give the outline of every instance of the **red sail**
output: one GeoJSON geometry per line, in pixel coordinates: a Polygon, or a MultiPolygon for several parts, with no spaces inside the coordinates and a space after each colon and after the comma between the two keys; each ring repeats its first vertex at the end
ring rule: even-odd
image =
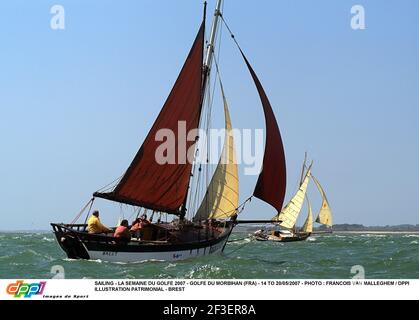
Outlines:
{"type": "Polygon", "coordinates": [[[241,52],[254,81],[260,96],[264,111],[266,123],[266,141],[265,152],[262,171],[260,175],[254,192],[254,196],[266,202],[276,208],[279,213],[282,209],[286,191],[286,165],[284,148],[279,128],[275,116],[268,98],[257,76],[243,52],[241,52]]]}
{"type": "MultiPolygon", "coordinates": [[[[186,132],[198,128],[202,108],[203,62],[205,31],[205,23],[203,22],[192,48],[180,74],[165,104],[151,130],[129,168],[112,193],[96,193],[95,196],[118,202],[147,208],[158,211],[177,214],[186,197],[192,168],[192,164],[183,158],[179,159],[178,154],[179,143],[184,143],[183,137],[178,138],[178,123],[182,121],[186,124],[186,132]],[[159,164],[156,160],[156,151],[164,142],[156,141],[156,134],[161,129],[169,129],[175,134],[176,140],[175,149],[176,164],[159,164]]],[[[193,146],[194,141],[186,141],[186,150],[193,146]]]]}

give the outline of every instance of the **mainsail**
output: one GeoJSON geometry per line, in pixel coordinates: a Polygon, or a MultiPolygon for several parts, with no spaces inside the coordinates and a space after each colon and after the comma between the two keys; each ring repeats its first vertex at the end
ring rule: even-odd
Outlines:
{"type": "Polygon", "coordinates": [[[238,170],[232,125],[228,105],[222,84],[221,85],[221,91],[224,105],[225,121],[225,141],[221,157],[202,203],[195,216],[194,221],[201,221],[209,218],[214,219],[226,219],[235,215],[239,204],[239,185],[238,170]]]}
{"type": "Polygon", "coordinates": [[[113,191],[109,193],[95,193],[94,196],[130,205],[139,206],[158,211],[177,214],[186,198],[192,166],[185,153],[179,152],[180,148],[188,150],[194,145],[196,141],[186,141],[186,145],[181,146],[185,139],[179,136],[179,126],[180,122],[184,123],[187,134],[194,129],[198,128],[203,102],[203,62],[204,54],[205,20],[201,26],[191,50],[179,76],[169,96],[158,117],[144,142],[127,171],[113,191]],[[156,158],[156,152],[163,143],[155,138],[160,129],[171,130],[175,136],[175,145],[171,146],[169,151],[176,157],[174,163],[160,165],[156,158]]]}
{"type": "Polygon", "coordinates": [[[312,175],[313,180],[315,183],[322,197],[322,206],[318,215],[316,222],[330,227],[333,226],[332,212],[331,211],[330,206],[323,188],[322,187],[317,179],[313,176],[312,175]]]}
{"type": "Polygon", "coordinates": [[[308,185],[311,175],[311,170],[309,170],[306,175],[304,180],[296,194],[291,200],[279,214],[273,218],[273,221],[283,221],[279,224],[283,227],[289,229],[293,229],[301,212],[303,205],[304,199],[306,195],[308,185]]]}
{"type": "Polygon", "coordinates": [[[266,124],[266,144],[262,170],[259,176],[257,184],[254,192],[254,196],[266,202],[276,208],[277,212],[280,212],[282,208],[286,191],[286,169],[285,154],[282,139],[277,121],[269,100],[257,76],[243,52],[241,51],[243,57],[255,83],[263,106],[266,124]]]}
{"type": "Polygon", "coordinates": [[[303,226],[301,231],[305,233],[312,233],[313,231],[313,217],[312,208],[309,200],[306,196],[308,208],[308,215],[306,220],[303,226]]]}

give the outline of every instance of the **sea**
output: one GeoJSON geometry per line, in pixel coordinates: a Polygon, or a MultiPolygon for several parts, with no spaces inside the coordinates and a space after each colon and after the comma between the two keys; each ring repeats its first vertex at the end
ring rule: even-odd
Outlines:
{"type": "Polygon", "coordinates": [[[0,279],[50,279],[58,276],[70,279],[237,279],[350,279],[356,277],[364,277],[368,279],[419,279],[419,234],[336,234],[314,235],[307,242],[285,243],[261,242],[252,241],[244,231],[233,234],[223,254],[173,263],[166,262],[112,263],[101,261],[79,261],[67,259],[61,250],[51,232],[27,232],[25,233],[0,233],[0,279]]]}

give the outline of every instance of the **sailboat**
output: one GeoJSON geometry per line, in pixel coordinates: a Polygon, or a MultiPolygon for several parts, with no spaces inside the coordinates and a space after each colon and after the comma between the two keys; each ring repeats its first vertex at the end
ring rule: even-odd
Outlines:
{"type": "Polygon", "coordinates": [[[307,154],[303,165],[303,169],[299,189],[295,195],[279,214],[271,219],[277,223],[280,228],[269,233],[264,230],[258,230],[254,235],[256,240],[261,241],[290,242],[306,241],[313,233],[313,214],[312,207],[307,194],[307,190],[310,180],[313,180],[322,198],[322,204],[319,212],[317,216],[316,222],[331,228],[333,224],[332,219],[332,212],[324,190],[317,179],[312,174],[312,164],[306,169],[307,154]],[[300,230],[297,230],[296,224],[298,219],[301,214],[305,198],[307,202],[308,213],[304,224],[300,230]]]}
{"type": "Polygon", "coordinates": [[[304,201],[307,197],[307,190],[311,177],[311,171],[312,165],[310,167],[301,181],[299,189],[294,196],[282,210],[277,215],[272,218],[272,221],[276,222],[281,229],[272,231],[271,233],[257,231],[255,235],[256,240],[261,241],[293,242],[306,240],[311,235],[313,222],[311,204],[308,202],[309,213],[308,211],[308,216],[302,230],[296,232],[296,224],[303,207],[304,201]]]}
{"type": "Polygon", "coordinates": [[[199,136],[185,143],[180,140],[179,126],[182,124],[187,133],[197,129],[209,130],[208,124],[211,113],[210,78],[215,68],[219,79],[220,75],[215,58],[216,40],[220,23],[224,22],[238,47],[253,80],[260,97],[264,113],[266,126],[266,143],[262,169],[257,182],[253,196],[269,204],[278,211],[282,209],[286,188],[286,167],[284,150],[280,130],[267,95],[250,63],[224,19],[222,12],[223,0],[217,0],[213,21],[208,42],[205,37],[206,15],[206,1],[204,7],[204,17],[192,47],[172,90],[153,126],[131,164],[121,178],[109,187],[95,192],[93,197],[71,224],[51,223],[53,231],[60,246],[70,259],[87,259],[117,262],[134,262],[154,260],[176,261],[209,255],[223,252],[235,226],[239,223],[255,223],[268,221],[238,221],[237,217],[244,209],[245,203],[239,205],[239,182],[231,117],[225,92],[220,78],[221,93],[224,109],[226,134],[223,151],[218,165],[211,180],[205,180],[206,191],[201,204],[196,210],[193,204],[200,191],[192,185],[202,183],[203,165],[196,162],[199,136]],[[166,217],[166,222],[159,219],[157,223],[147,223],[147,232],[123,242],[111,234],[92,234],[88,232],[86,222],[94,202],[98,199],[103,199],[135,208],[139,213],[148,210],[161,217],[166,217]],[[160,129],[170,129],[175,135],[175,143],[168,148],[177,157],[175,162],[159,163],[155,157],[163,145],[156,137],[160,129]],[[190,151],[195,161],[187,161],[187,155],[181,155],[181,147],[190,151]],[[78,220],[87,210],[87,216],[84,224],[75,224],[78,220]],[[169,216],[173,221],[167,221],[169,216]]]}
{"type": "Polygon", "coordinates": [[[325,233],[332,233],[333,222],[332,211],[330,207],[330,205],[325,192],[319,181],[313,176],[312,177],[312,178],[317,188],[320,193],[322,198],[322,202],[320,210],[317,216],[316,222],[328,228],[328,230],[324,232],[318,231],[316,231],[316,234],[325,233]]]}

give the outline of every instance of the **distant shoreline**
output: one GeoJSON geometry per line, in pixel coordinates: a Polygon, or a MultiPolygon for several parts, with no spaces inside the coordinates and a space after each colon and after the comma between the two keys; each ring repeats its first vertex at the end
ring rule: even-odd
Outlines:
{"type": "MultiPolygon", "coordinates": [[[[332,227],[333,234],[372,234],[395,235],[399,234],[404,235],[419,235],[419,225],[414,225],[408,224],[393,226],[366,226],[359,224],[337,224],[332,227]]],[[[52,230],[0,230],[0,233],[7,234],[15,233],[16,234],[32,234],[36,233],[43,234],[52,233],[52,230]]],[[[235,230],[236,233],[248,232],[252,233],[259,229],[268,226],[266,225],[239,225],[235,230]]],[[[328,234],[329,229],[325,227],[318,227],[314,229],[313,235],[328,234]]]]}
{"type": "MultiPolygon", "coordinates": [[[[332,227],[332,232],[335,234],[390,234],[388,235],[395,234],[393,235],[401,234],[408,235],[410,234],[415,235],[419,234],[419,225],[412,225],[408,224],[391,226],[366,226],[358,224],[337,224],[332,227]]],[[[267,228],[267,225],[249,225],[247,226],[239,226],[243,232],[254,232],[261,228],[267,228]]],[[[313,234],[317,235],[326,234],[330,233],[330,229],[322,226],[314,228],[313,234]]]]}
{"type": "Polygon", "coordinates": [[[333,231],[333,234],[380,234],[384,235],[389,234],[389,235],[393,234],[398,235],[396,234],[415,235],[419,235],[419,231],[370,231],[367,230],[363,231],[333,231]]]}
{"type": "MultiPolygon", "coordinates": [[[[340,232],[363,233],[386,233],[390,234],[395,233],[419,233],[419,225],[407,224],[397,225],[389,226],[391,225],[383,226],[365,226],[361,224],[337,224],[332,227],[334,233],[340,232]]],[[[322,226],[314,229],[316,231],[328,231],[327,227],[322,226]]]]}
{"type": "Polygon", "coordinates": [[[40,234],[48,233],[52,233],[52,230],[0,230],[0,233],[5,233],[3,234],[12,233],[20,234],[29,233],[42,233],[40,234]]]}

